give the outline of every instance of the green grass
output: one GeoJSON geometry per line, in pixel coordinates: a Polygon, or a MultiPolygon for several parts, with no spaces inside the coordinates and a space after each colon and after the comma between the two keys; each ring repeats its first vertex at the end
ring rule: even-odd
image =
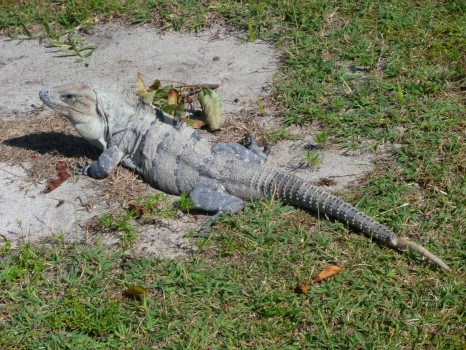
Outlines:
{"type": "Polygon", "coordinates": [[[303,150],[303,153],[304,159],[308,166],[311,171],[313,171],[317,170],[318,166],[322,162],[322,158],[321,153],[319,149],[315,149],[313,150],[303,150]]]}
{"type": "Polygon", "coordinates": [[[462,295],[465,290],[458,277],[437,275],[428,266],[381,249],[376,249],[364,238],[351,237],[340,224],[321,223],[320,230],[310,233],[309,224],[316,221],[305,213],[273,202],[252,203],[242,214],[221,219],[221,229],[200,240],[200,251],[194,258],[178,261],[126,255],[120,251],[110,252],[100,247],[58,244],[50,248],[24,246],[19,250],[3,251],[1,276],[3,308],[1,312],[0,345],[4,348],[37,348],[45,343],[50,348],[102,348],[131,349],[150,346],[182,349],[229,348],[355,348],[397,348],[400,344],[443,349],[460,348],[462,332],[462,295]],[[330,262],[346,266],[342,273],[303,294],[295,294],[294,289],[297,278],[308,285],[311,276],[330,262]],[[130,285],[142,285],[150,291],[146,300],[138,301],[122,296],[130,285]]]}
{"type": "MultiPolygon", "coordinates": [[[[342,224],[321,221],[301,211],[272,202],[251,203],[242,213],[220,219],[215,228],[196,240],[200,250],[192,257],[174,261],[129,255],[121,250],[110,252],[100,247],[58,244],[48,248],[27,246],[1,251],[0,284],[0,347],[7,348],[155,348],[199,349],[218,348],[296,349],[300,348],[361,349],[464,349],[465,241],[465,163],[464,120],[465,5],[463,1],[274,1],[98,1],[71,1],[61,4],[49,1],[4,1],[0,3],[0,27],[12,35],[41,35],[45,22],[55,34],[90,24],[94,18],[120,17],[131,23],[153,22],[164,28],[197,30],[210,21],[208,16],[219,16],[245,31],[246,40],[272,39],[284,56],[283,66],[275,80],[275,96],[285,111],[286,124],[314,124],[324,130],[317,136],[321,143],[338,142],[349,149],[376,148],[385,143],[397,144],[391,160],[380,164],[359,189],[343,192],[342,196],[398,233],[423,244],[448,262],[453,271],[447,275],[412,253],[398,254],[347,231],[342,224]],[[300,295],[293,292],[297,280],[307,284],[317,272],[331,263],[345,267],[341,273],[300,295]],[[133,284],[147,287],[150,296],[140,301],[123,297],[124,290],[133,284]]],[[[277,140],[291,136],[275,130],[270,136],[277,140]]]]}

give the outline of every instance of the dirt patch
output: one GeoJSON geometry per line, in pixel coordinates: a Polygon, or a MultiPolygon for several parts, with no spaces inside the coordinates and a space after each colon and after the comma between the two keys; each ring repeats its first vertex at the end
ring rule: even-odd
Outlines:
{"type": "Polygon", "coordinates": [[[233,113],[241,110],[243,105],[268,91],[272,76],[277,69],[278,57],[271,44],[259,40],[253,43],[244,41],[245,34],[218,27],[195,34],[163,32],[148,26],[124,26],[114,23],[96,26],[95,32],[83,36],[88,44],[96,45],[98,49],[88,58],[87,65],[74,62],[77,57],[66,57],[58,48],[41,45],[36,41],[13,42],[0,40],[0,84],[2,91],[0,98],[0,116],[21,115],[34,109],[30,105],[42,105],[37,95],[40,88],[51,87],[72,81],[80,81],[88,83],[132,85],[136,81],[137,72],[141,72],[148,81],[155,79],[193,84],[208,83],[220,84],[219,92],[222,98],[224,113],[233,113]]]}
{"type": "MultiPolygon", "coordinates": [[[[1,233],[14,244],[25,242],[49,243],[63,234],[64,241],[84,241],[89,244],[99,241],[109,247],[121,245],[121,233],[103,234],[91,227],[103,213],[121,214],[136,198],[158,192],[146,183],[136,174],[122,167],[118,167],[108,178],[101,180],[72,176],[50,193],[44,192],[49,181],[57,176],[56,163],[63,161],[70,167],[97,159],[99,151],[76,134],[70,123],[54,115],[30,121],[18,119],[14,122],[0,119],[0,186],[3,190],[0,199],[0,224],[3,228],[1,233]]],[[[183,216],[180,211],[180,217],[175,220],[164,220],[152,225],[145,225],[133,250],[171,257],[175,257],[184,254],[192,249],[184,239],[183,234],[199,227],[198,221],[204,217],[183,216]]],[[[173,201],[178,197],[170,196],[170,200],[173,201]]]]}
{"type": "MultiPolygon", "coordinates": [[[[120,167],[105,181],[73,176],[51,193],[43,193],[48,181],[57,176],[56,163],[63,160],[70,166],[94,160],[98,157],[99,151],[79,138],[68,122],[54,115],[50,110],[39,108],[38,89],[74,81],[131,85],[138,71],[148,77],[188,83],[219,83],[225,119],[221,131],[212,134],[206,131],[199,131],[212,142],[240,141],[246,131],[251,131],[262,145],[266,142],[265,133],[284,128],[271,105],[266,104],[273,75],[278,65],[277,54],[269,43],[262,42],[248,43],[241,39],[245,34],[215,28],[198,34],[162,33],[151,27],[127,27],[110,23],[99,27],[85,39],[90,44],[97,44],[98,48],[89,60],[88,65],[74,63],[75,58],[62,56],[56,49],[44,47],[31,40],[20,45],[10,42],[0,41],[0,118],[0,166],[0,227],[4,228],[1,233],[15,244],[24,241],[42,242],[49,241],[51,236],[63,234],[65,240],[78,240],[90,243],[100,240],[109,247],[120,244],[121,235],[98,234],[90,226],[104,212],[120,213],[137,197],[156,191],[141,180],[137,174],[120,167]],[[259,115],[257,97],[264,103],[265,116],[259,115]]],[[[320,151],[321,157],[313,172],[306,165],[303,149],[315,149],[312,128],[290,128],[289,132],[300,139],[281,141],[274,145],[268,161],[270,165],[292,172],[306,180],[327,187],[332,191],[340,189],[371,170],[373,156],[348,154],[332,146],[320,151]]],[[[186,232],[199,228],[206,216],[180,213],[176,218],[142,226],[133,250],[150,254],[174,257],[190,252],[192,245],[183,238],[186,232]]]]}

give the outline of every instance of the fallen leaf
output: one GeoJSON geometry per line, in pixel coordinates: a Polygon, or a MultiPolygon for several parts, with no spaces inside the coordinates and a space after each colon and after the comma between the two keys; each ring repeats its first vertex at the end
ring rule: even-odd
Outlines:
{"type": "Polygon", "coordinates": [[[47,185],[46,188],[43,192],[44,193],[48,193],[52,191],[58,187],[70,177],[70,175],[68,171],[68,164],[64,161],[58,161],[56,164],[56,169],[58,174],[58,178],[50,180],[47,185]]]}
{"type": "Polygon", "coordinates": [[[326,178],[324,177],[319,179],[318,184],[320,186],[332,186],[336,184],[336,181],[334,179],[330,178],[326,178]]]}
{"type": "Polygon", "coordinates": [[[147,93],[144,97],[144,102],[150,105],[151,104],[153,103],[155,95],[156,95],[156,91],[151,91],[147,93]]]}
{"type": "Polygon", "coordinates": [[[136,203],[131,203],[128,205],[128,209],[132,212],[133,212],[136,217],[138,218],[142,218],[144,214],[144,211],[140,204],[136,203]]]}
{"type": "Polygon", "coordinates": [[[334,265],[331,265],[320,272],[312,281],[312,283],[317,283],[323,280],[341,272],[342,270],[343,269],[339,267],[334,265]]]}
{"type": "Polygon", "coordinates": [[[67,171],[68,166],[66,162],[64,161],[57,161],[56,168],[57,171],[60,177],[69,177],[69,173],[67,171]]]}
{"type": "Polygon", "coordinates": [[[146,95],[148,90],[142,78],[142,74],[138,72],[137,75],[137,79],[135,84],[136,90],[136,94],[141,97],[147,96],[146,95]]]}
{"type": "Polygon", "coordinates": [[[161,84],[160,80],[156,79],[149,88],[149,92],[150,91],[156,90],[155,91],[160,89],[161,85],[161,84]]]}
{"type": "Polygon", "coordinates": [[[308,289],[307,285],[303,284],[302,283],[298,281],[295,288],[294,289],[295,292],[299,294],[306,294],[308,290],[308,289]]]}
{"type": "Polygon", "coordinates": [[[179,92],[176,89],[172,88],[168,91],[167,102],[167,104],[170,105],[177,105],[178,103],[179,92]]]}
{"type": "Polygon", "coordinates": [[[199,129],[206,125],[204,121],[196,119],[189,119],[184,117],[180,117],[179,120],[189,125],[190,126],[195,129],[199,129]]]}
{"type": "Polygon", "coordinates": [[[195,129],[199,129],[206,125],[203,121],[199,120],[191,119],[192,120],[187,120],[187,124],[191,126],[191,127],[195,129]]]}
{"type": "Polygon", "coordinates": [[[174,116],[178,117],[179,118],[183,116],[185,112],[185,106],[184,102],[180,102],[176,107],[174,111],[174,116]]]}
{"type": "Polygon", "coordinates": [[[153,97],[151,103],[156,106],[160,108],[164,108],[162,107],[168,104],[167,103],[168,93],[171,89],[170,85],[161,89],[149,92],[149,94],[153,94],[153,97]]]}
{"type": "Polygon", "coordinates": [[[172,116],[174,116],[175,115],[176,105],[163,104],[160,108],[166,113],[172,116]]]}
{"type": "Polygon", "coordinates": [[[206,118],[206,123],[212,130],[216,130],[220,128],[221,118],[221,101],[220,97],[217,92],[211,89],[207,89],[205,90],[201,90],[198,95],[198,99],[200,103],[206,118]]]}
{"type": "Polygon", "coordinates": [[[128,297],[131,297],[135,299],[142,299],[145,295],[146,297],[148,296],[148,292],[147,289],[141,286],[137,285],[132,285],[134,286],[131,286],[123,292],[124,295],[128,297]]]}

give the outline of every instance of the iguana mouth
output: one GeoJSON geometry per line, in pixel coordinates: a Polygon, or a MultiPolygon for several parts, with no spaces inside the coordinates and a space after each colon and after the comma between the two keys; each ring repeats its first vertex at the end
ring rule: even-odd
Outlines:
{"type": "MultiPolygon", "coordinates": [[[[54,103],[52,100],[53,92],[47,89],[41,89],[39,93],[39,98],[40,96],[41,101],[49,107],[53,109],[55,106],[59,106],[61,104],[54,103]]],[[[68,106],[66,107],[72,109],[74,109],[72,107],[68,106]]]]}
{"type": "Polygon", "coordinates": [[[53,109],[58,106],[58,107],[63,108],[63,106],[68,109],[72,110],[76,112],[80,112],[80,111],[73,107],[60,101],[60,103],[55,103],[53,100],[53,93],[51,90],[45,89],[41,89],[39,92],[39,97],[42,102],[49,107],[53,109]]]}

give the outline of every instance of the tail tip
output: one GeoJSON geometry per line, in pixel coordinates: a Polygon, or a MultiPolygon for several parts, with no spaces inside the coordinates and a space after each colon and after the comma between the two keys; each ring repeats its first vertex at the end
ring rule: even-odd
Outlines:
{"type": "Polygon", "coordinates": [[[448,272],[451,271],[450,267],[446,264],[438,257],[434,254],[432,253],[422,246],[402,238],[398,237],[394,246],[402,250],[406,250],[406,248],[412,249],[420,254],[443,269],[443,270],[448,272]]]}

